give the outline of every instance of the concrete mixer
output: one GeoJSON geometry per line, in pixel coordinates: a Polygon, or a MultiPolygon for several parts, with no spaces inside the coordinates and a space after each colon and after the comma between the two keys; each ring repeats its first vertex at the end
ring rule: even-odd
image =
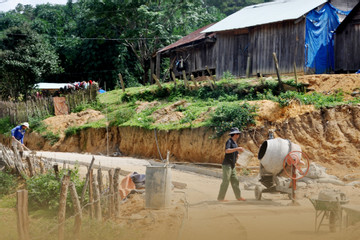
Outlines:
{"type": "Polygon", "coordinates": [[[262,143],[258,153],[258,158],[260,161],[260,178],[259,180],[262,185],[255,186],[255,198],[260,201],[263,193],[268,193],[279,192],[284,194],[288,194],[289,198],[295,200],[296,181],[306,176],[309,169],[309,157],[303,152],[301,152],[301,147],[298,145],[293,143],[289,140],[280,138],[272,138],[274,139],[269,139],[262,143]]]}

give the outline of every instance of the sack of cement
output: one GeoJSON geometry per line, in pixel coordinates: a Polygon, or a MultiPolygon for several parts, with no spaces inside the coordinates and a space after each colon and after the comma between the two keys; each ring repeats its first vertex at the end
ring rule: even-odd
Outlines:
{"type": "Polygon", "coordinates": [[[241,153],[238,156],[237,163],[242,167],[247,167],[249,161],[253,158],[254,154],[251,152],[247,150],[243,150],[245,151],[241,153]]]}
{"type": "MultiPolygon", "coordinates": [[[[270,139],[264,142],[259,149],[258,158],[261,162],[262,166],[264,167],[266,171],[275,175],[281,172],[283,168],[283,163],[285,158],[289,152],[294,151],[301,151],[301,147],[299,145],[295,144],[288,140],[280,138],[276,138],[274,139],[270,139]]],[[[301,159],[301,156],[298,157],[301,159]]]]}
{"type": "Polygon", "coordinates": [[[323,178],[327,178],[329,176],[326,172],[326,168],[322,166],[315,163],[310,163],[309,170],[307,174],[308,179],[309,178],[316,179],[323,178]]]}
{"type": "Polygon", "coordinates": [[[340,191],[339,190],[331,189],[326,189],[328,190],[323,190],[319,192],[318,199],[318,200],[327,201],[346,201],[346,195],[340,191]]]}

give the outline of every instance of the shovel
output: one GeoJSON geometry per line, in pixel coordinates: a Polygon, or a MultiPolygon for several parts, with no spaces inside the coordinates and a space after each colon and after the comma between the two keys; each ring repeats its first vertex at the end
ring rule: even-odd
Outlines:
{"type": "MultiPolygon", "coordinates": [[[[23,146],[26,150],[30,152],[30,154],[36,155],[36,151],[32,150],[31,150],[28,148],[23,144],[18,140],[16,138],[15,141],[21,144],[22,145],[23,145],[23,146]]],[[[14,139],[13,137],[12,139],[14,139]]]]}

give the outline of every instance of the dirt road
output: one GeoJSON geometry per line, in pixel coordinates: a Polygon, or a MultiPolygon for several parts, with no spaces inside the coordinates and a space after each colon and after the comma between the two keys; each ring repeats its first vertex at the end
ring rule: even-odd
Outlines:
{"type": "MultiPolygon", "coordinates": [[[[231,188],[229,187],[226,198],[231,201],[224,203],[216,201],[221,179],[172,169],[172,180],[187,184],[186,189],[179,190],[175,188],[172,193],[172,205],[169,209],[161,210],[149,210],[144,208],[144,198],[140,195],[134,196],[122,205],[124,213],[129,220],[125,224],[132,228],[146,230],[142,239],[184,239],[208,240],[217,239],[268,240],[328,239],[332,240],[339,239],[353,240],[360,239],[359,229],[352,229],[341,232],[330,233],[328,225],[321,227],[319,233],[314,233],[315,211],[308,198],[317,193],[322,189],[339,189],[346,193],[352,204],[360,205],[360,192],[358,188],[347,186],[336,186],[329,184],[320,184],[304,189],[300,189],[297,194],[299,206],[293,206],[287,195],[277,194],[264,194],[261,201],[255,200],[254,191],[250,190],[244,190],[244,184],[241,183],[242,196],[246,198],[246,202],[236,201],[231,188]],[[152,216],[150,222],[148,216],[152,216]]],[[[95,163],[110,167],[119,167],[123,170],[144,173],[148,164],[148,160],[123,157],[113,157],[95,156],[95,163]]],[[[62,153],[38,152],[38,155],[59,159],[76,160],[80,162],[90,162],[93,155],[62,153]]],[[[85,167],[81,171],[85,173],[85,167]]]]}

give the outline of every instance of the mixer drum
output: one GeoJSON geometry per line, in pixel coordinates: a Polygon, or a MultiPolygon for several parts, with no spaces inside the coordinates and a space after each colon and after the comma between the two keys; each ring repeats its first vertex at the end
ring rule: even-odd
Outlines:
{"type": "Polygon", "coordinates": [[[301,151],[301,147],[298,145],[293,143],[289,140],[284,139],[280,138],[274,138],[276,139],[271,139],[264,141],[259,150],[258,157],[262,165],[266,171],[274,175],[278,174],[282,171],[283,167],[283,162],[288,153],[292,151],[301,151]]]}

